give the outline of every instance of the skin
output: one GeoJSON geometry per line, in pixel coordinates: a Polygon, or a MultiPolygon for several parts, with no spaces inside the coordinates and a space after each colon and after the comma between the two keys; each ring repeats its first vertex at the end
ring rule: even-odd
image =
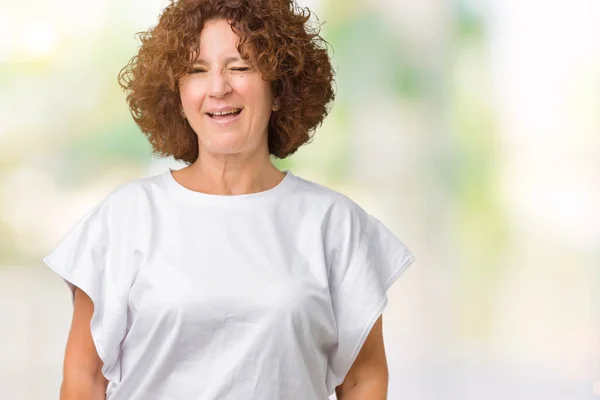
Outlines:
{"type": "Polygon", "coordinates": [[[63,378],[60,389],[60,400],[104,400],[108,382],[101,373],[102,362],[98,354],[92,339],[90,328],[90,324],[94,306],[92,301],[86,293],[76,287],[72,320],[66,346],[63,368],[63,378]]]}
{"type": "Polygon", "coordinates": [[[270,82],[263,79],[259,71],[255,69],[250,61],[242,59],[236,47],[239,38],[225,19],[207,20],[200,34],[200,46],[197,63],[179,81],[180,96],[183,110],[182,117],[186,118],[198,137],[199,149],[199,157],[194,163],[174,173],[174,177],[183,185],[193,190],[210,194],[229,195],[252,193],[267,190],[278,184],[285,175],[271,163],[268,151],[267,134],[269,118],[276,107],[270,82]],[[205,114],[207,109],[225,107],[244,108],[238,120],[226,127],[220,127],[205,114]]]}
{"type": "Polygon", "coordinates": [[[335,388],[336,396],[338,400],[386,400],[388,387],[389,375],[383,337],[382,315],[376,321],[365,341],[355,361],[351,367],[342,384],[335,388]]]}
{"type": "MultiPolygon", "coordinates": [[[[251,63],[242,59],[236,48],[239,39],[225,19],[207,20],[200,36],[200,60],[179,82],[182,107],[182,118],[186,118],[198,136],[199,156],[196,162],[173,173],[174,178],[189,189],[206,193],[224,195],[236,195],[264,191],[277,185],[285,175],[271,164],[267,141],[267,128],[271,113],[277,109],[270,82],[263,80],[260,72],[253,68],[251,63]],[[205,111],[210,108],[223,106],[244,107],[237,122],[226,127],[221,127],[211,122],[205,111]]],[[[108,382],[101,372],[102,362],[99,357],[91,336],[90,325],[93,309],[93,302],[83,291],[76,289],[75,293],[73,317],[66,347],[60,396],[60,400],[104,400],[108,382]]],[[[338,400],[386,400],[388,372],[382,333],[382,321],[379,317],[343,383],[335,389],[338,400]]]]}

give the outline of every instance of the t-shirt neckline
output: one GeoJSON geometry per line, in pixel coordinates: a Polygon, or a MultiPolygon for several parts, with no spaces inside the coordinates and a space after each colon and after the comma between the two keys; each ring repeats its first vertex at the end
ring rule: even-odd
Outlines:
{"type": "Polygon", "coordinates": [[[221,207],[230,206],[245,206],[267,202],[282,198],[287,193],[291,190],[296,176],[289,170],[282,170],[285,174],[282,180],[275,186],[269,189],[262,191],[253,193],[236,195],[222,195],[205,193],[192,190],[184,186],[177,181],[171,173],[177,170],[168,167],[162,175],[164,181],[166,185],[167,190],[180,199],[192,204],[203,205],[208,205],[221,207]]]}

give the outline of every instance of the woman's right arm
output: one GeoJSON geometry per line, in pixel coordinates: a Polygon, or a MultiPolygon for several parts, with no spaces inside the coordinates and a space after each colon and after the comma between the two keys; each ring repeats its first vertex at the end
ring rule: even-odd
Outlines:
{"type": "Polygon", "coordinates": [[[74,306],[72,320],[65,351],[63,370],[63,379],[60,390],[60,400],[105,400],[106,389],[108,383],[101,371],[103,363],[98,354],[93,341],[90,328],[90,322],[93,314],[94,306],[92,301],[86,293],[77,288],[75,292],[74,306]]]}

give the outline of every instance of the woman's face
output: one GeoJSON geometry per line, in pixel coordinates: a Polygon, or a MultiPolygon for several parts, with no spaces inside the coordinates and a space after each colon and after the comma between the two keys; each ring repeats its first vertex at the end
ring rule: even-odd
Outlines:
{"type": "Polygon", "coordinates": [[[263,80],[259,71],[252,68],[250,63],[242,59],[236,47],[239,38],[225,19],[207,20],[200,34],[199,55],[197,61],[179,81],[180,96],[185,116],[197,135],[201,149],[214,154],[250,153],[263,146],[267,147],[267,130],[273,104],[273,96],[270,82],[263,80]],[[225,115],[214,115],[220,112],[235,112],[225,115]]]}

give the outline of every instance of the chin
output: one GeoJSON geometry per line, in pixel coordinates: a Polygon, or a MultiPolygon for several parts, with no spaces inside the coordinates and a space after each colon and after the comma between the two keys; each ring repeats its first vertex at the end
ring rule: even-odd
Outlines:
{"type": "Polygon", "coordinates": [[[222,137],[211,140],[212,141],[203,141],[202,143],[207,152],[217,155],[219,154],[224,155],[235,154],[243,152],[247,146],[245,141],[240,138],[236,138],[234,135],[230,135],[224,134],[222,137]]]}

